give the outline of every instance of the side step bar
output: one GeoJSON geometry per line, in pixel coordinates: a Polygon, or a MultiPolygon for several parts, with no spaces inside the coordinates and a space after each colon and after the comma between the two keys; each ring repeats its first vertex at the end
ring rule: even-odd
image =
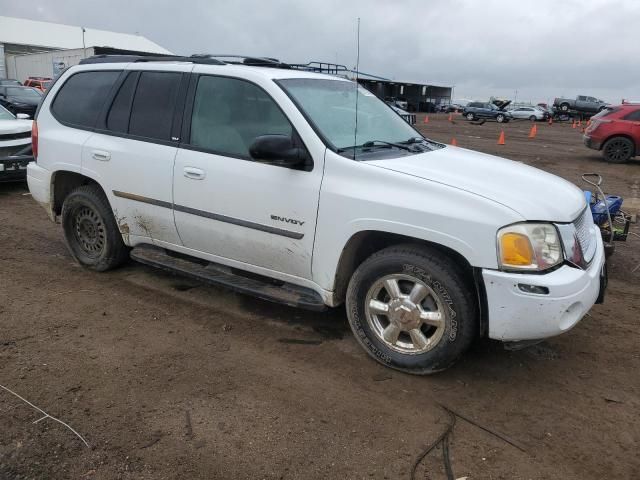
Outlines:
{"type": "Polygon", "coordinates": [[[172,273],[192,278],[206,283],[224,287],[240,293],[252,295],[261,299],[300,308],[317,311],[322,311],[327,309],[320,295],[313,290],[282,282],[275,284],[273,280],[258,276],[249,277],[234,273],[234,269],[181,254],[168,254],[166,250],[153,246],[145,245],[136,247],[129,253],[132,259],[143,264],[162,269],[172,273]]]}

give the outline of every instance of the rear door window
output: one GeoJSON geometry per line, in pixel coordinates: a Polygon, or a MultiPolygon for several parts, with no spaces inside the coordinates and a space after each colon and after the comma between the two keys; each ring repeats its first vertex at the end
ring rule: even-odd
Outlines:
{"type": "Polygon", "coordinates": [[[640,109],[639,109],[627,114],[624,118],[625,120],[634,121],[640,121],[640,109]]]}
{"type": "Polygon", "coordinates": [[[53,102],[51,110],[55,118],[62,123],[85,128],[94,128],[97,118],[111,89],[120,75],[120,71],[88,71],[74,74],[66,81],[57,94],[53,102]]]}
{"type": "Polygon", "coordinates": [[[170,141],[175,107],[182,74],[178,72],[166,72],[144,71],[140,75],[133,102],[129,122],[129,134],[141,137],[166,141],[170,141]]]}
{"type": "Polygon", "coordinates": [[[129,129],[129,121],[131,110],[131,105],[137,84],[138,74],[135,72],[130,72],[125,80],[122,84],[109,110],[107,117],[107,129],[119,133],[128,133],[129,129]]]}

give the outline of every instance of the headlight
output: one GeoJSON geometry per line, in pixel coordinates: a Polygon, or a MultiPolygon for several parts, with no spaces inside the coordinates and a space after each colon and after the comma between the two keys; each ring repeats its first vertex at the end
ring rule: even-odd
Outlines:
{"type": "Polygon", "coordinates": [[[499,230],[497,235],[498,245],[498,255],[500,267],[508,270],[531,271],[542,271],[557,265],[563,261],[563,253],[560,239],[557,229],[553,224],[545,223],[522,223],[505,227],[499,230]]]}

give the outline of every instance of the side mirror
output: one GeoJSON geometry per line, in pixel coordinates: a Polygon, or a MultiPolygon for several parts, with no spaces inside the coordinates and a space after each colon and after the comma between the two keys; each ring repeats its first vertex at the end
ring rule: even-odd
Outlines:
{"type": "Polygon", "coordinates": [[[17,119],[23,120],[27,120],[31,118],[28,114],[20,113],[19,112],[16,116],[17,119]]]}
{"type": "Polygon", "coordinates": [[[272,164],[290,167],[299,166],[305,164],[309,159],[307,151],[303,148],[297,147],[290,136],[273,134],[256,137],[250,147],[249,152],[252,158],[259,161],[272,164]]]}

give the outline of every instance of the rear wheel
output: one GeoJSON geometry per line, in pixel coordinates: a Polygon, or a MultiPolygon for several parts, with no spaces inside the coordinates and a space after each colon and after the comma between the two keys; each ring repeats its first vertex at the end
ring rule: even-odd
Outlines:
{"type": "Polygon", "coordinates": [[[625,137],[613,137],[605,142],[602,149],[603,151],[603,156],[606,161],[612,163],[624,163],[630,160],[633,155],[634,157],[634,145],[632,141],[625,137]]]}
{"type": "Polygon", "coordinates": [[[565,103],[564,103],[560,105],[560,107],[561,111],[566,112],[569,110],[569,104],[565,103]]]}
{"type": "Polygon", "coordinates": [[[529,117],[529,119],[531,122],[535,122],[537,119],[537,117],[533,115],[529,117]]]}
{"type": "Polygon", "coordinates": [[[94,185],[85,185],[73,190],[64,201],[62,209],[62,224],[67,245],[72,256],[83,266],[98,271],[105,271],[117,267],[128,259],[128,249],[124,243],[116,222],[106,197],[100,188],[94,185]]]}
{"type": "Polygon", "coordinates": [[[465,279],[458,267],[439,252],[412,245],[388,247],[373,255],[359,266],[350,282],[347,294],[347,311],[350,325],[358,341],[375,360],[389,367],[414,374],[427,374],[446,369],[466,350],[478,333],[477,311],[473,289],[465,279]]]}
{"type": "Polygon", "coordinates": [[[496,121],[499,123],[501,123],[505,122],[506,117],[502,114],[498,114],[496,117],[496,121]]]}

